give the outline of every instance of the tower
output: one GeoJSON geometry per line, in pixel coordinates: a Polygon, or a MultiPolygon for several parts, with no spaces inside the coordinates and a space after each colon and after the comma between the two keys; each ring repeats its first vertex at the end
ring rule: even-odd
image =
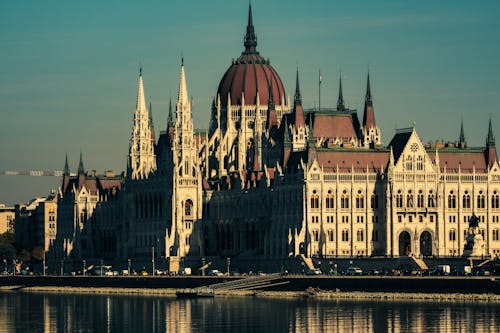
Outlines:
{"type": "Polygon", "coordinates": [[[299,79],[299,73],[297,67],[296,78],[296,89],[294,99],[294,103],[292,125],[292,151],[304,151],[307,146],[308,128],[305,123],[304,118],[302,103],[300,88],[299,79]]]}
{"type": "Polygon", "coordinates": [[[491,117],[490,117],[489,121],[488,136],[487,134],[486,145],[486,149],[485,151],[488,167],[491,167],[496,160],[497,162],[497,154],[495,142],[495,138],[493,133],[492,126],[491,117]]]}
{"type": "Polygon", "coordinates": [[[367,84],[364,109],[362,129],[361,129],[365,148],[377,146],[381,145],[381,133],[380,129],[376,124],[375,120],[375,116],[372,99],[370,83],[370,75],[368,71],[367,80],[367,84]]]}
{"type": "Polygon", "coordinates": [[[170,258],[170,270],[178,270],[179,261],[181,257],[192,255],[202,255],[201,237],[201,227],[197,223],[201,223],[202,207],[201,174],[199,170],[198,154],[194,134],[190,103],[188,95],[184,65],[182,60],[180,75],[178,95],[176,105],[176,114],[174,130],[173,154],[174,169],[173,176],[172,217],[172,227],[169,234],[167,233],[166,250],[170,258]]]}
{"type": "Polygon", "coordinates": [[[146,106],[142,74],[142,69],[141,67],[139,78],[137,97],[132,133],[130,141],[127,176],[133,179],[147,179],[151,173],[156,170],[156,159],[154,149],[154,135],[152,128],[151,117],[146,106]]]}

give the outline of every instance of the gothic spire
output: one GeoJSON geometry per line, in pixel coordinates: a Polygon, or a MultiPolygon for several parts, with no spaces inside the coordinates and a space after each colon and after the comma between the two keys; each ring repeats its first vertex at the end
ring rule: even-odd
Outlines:
{"type": "Polygon", "coordinates": [[[252,15],[251,3],[250,5],[249,3],[248,22],[246,30],[246,34],[244,40],[245,51],[243,52],[246,54],[258,53],[256,50],[257,43],[257,39],[254,30],[252,15]]]}
{"type": "Polygon", "coordinates": [[[182,58],[180,78],[179,81],[178,99],[177,102],[186,105],[189,103],[189,96],[188,94],[186,80],[185,76],[184,63],[182,58]]]}
{"type": "Polygon", "coordinates": [[[368,70],[367,79],[367,85],[365,99],[365,103],[371,105],[372,101],[371,89],[370,84],[370,74],[368,70]]]}
{"type": "Polygon", "coordinates": [[[376,125],[373,105],[372,98],[370,82],[370,75],[368,71],[367,78],[367,85],[366,89],[365,102],[363,118],[363,126],[367,129],[376,127],[376,125]]]}
{"type": "Polygon", "coordinates": [[[459,142],[460,144],[464,143],[465,145],[465,137],[464,133],[463,120],[461,122],[460,134],[459,138],[459,142]]]}
{"type": "Polygon", "coordinates": [[[489,126],[487,138],[486,142],[486,146],[489,147],[495,147],[495,140],[492,128],[491,116],[490,118],[489,121],[489,126]]]}
{"type": "Polygon", "coordinates": [[[345,107],[344,102],[342,88],[342,79],[340,75],[339,84],[339,94],[337,104],[337,110],[340,111],[345,111],[345,107]]]}
{"type": "Polygon", "coordinates": [[[66,153],[65,163],[64,170],[63,174],[66,176],[69,176],[70,174],[69,166],[68,161],[68,157],[66,153]]]}
{"type": "Polygon", "coordinates": [[[85,171],[83,163],[83,158],[82,151],[80,151],[80,156],[78,168],[78,175],[82,175],[86,172],[85,171]]]}
{"type": "Polygon", "coordinates": [[[172,109],[172,100],[170,97],[169,104],[169,110],[168,115],[167,128],[170,128],[174,126],[173,120],[172,109]]]}
{"type": "Polygon", "coordinates": [[[151,137],[153,144],[156,142],[156,138],[155,135],[153,119],[152,110],[152,104],[150,101],[149,108],[149,124],[151,133],[151,137]]]}
{"type": "Polygon", "coordinates": [[[299,82],[299,72],[297,67],[296,76],[296,86],[295,97],[294,101],[296,105],[299,104],[301,104],[301,96],[299,82]]]}

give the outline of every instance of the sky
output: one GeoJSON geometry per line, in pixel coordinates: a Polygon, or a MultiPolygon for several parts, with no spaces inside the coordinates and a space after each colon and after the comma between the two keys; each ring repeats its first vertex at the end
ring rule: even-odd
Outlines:
{"type": "MultiPolygon", "coordinates": [[[[184,57],[189,94],[193,97],[193,117],[196,128],[207,128],[209,119],[211,102],[221,78],[230,65],[242,52],[248,12],[248,1],[201,0],[115,1],[27,1],[0,1],[0,125],[0,170],[62,170],[66,153],[72,172],[76,171],[81,150],[86,170],[114,170],[117,174],[125,169],[137,91],[138,71],[142,64],[146,98],[152,105],[156,135],[166,127],[169,97],[176,98],[181,58],[184,57]]],[[[397,128],[415,126],[423,142],[458,139],[461,119],[469,146],[484,146],[490,116],[495,134],[500,138],[500,47],[498,40],[500,1],[479,1],[333,1],[329,0],[289,1],[252,0],[253,19],[258,42],[257,49],[279,73],[288,95],[293,99],[296,69],[299,69],[303,103],[306,108],[318,105],[318,71],[322,73],[321,106],[336,106],[340,72],[342,74],[344,98],[348,106],[362,111],[368,67],[370,71],[372,92],[377,122],[381,129],[384,143],[388,144],[397,128]]],[[[0,203],[10,204],[26,202],[35,197],[46,195],[61,184],[57,177],[0,176],[0,203]]]]}

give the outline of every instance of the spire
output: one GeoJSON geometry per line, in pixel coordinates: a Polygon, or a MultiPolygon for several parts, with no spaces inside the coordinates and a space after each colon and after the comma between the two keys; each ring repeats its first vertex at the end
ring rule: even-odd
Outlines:
{"type": "Polygon", "coordinates": [[[153,119],[152,110],[152,105],[150,101],[149,108],[149,124],[151,133],[151,137],[153,144],[156,142],[155,135],[153,119]]]}
{"type": "Polygon", "coordinates": [[[82,151],[80,151],[80,156],[78,168],[78,175],[83,175],[85,172],[84,166],[83,164],[83,160],[82,151]]]}
{"type": "Polygon", "coordinates": [[[296,77],[296,86],[295,97],[294,101],[297,106],[297,103],[301,104],[301,96],[299,82],[299,73],[298,68],[297,66],[296,77]]]}
{"type": "Polygon", "coordinates": [[[342,79],[340,75],[339,84],[339,94],[337,104],[337,110],[340,111],[345,111],[345,107],[344,102],[342,88],[342,79]]]}
{"type": "Polygon", "coordinates": [[[146,110],[146,104],[144,94],[144,87],[142,75],[142,68],[141,66],[140,71],[137,96],[136,106],[136,110],[140,109],[142,110],[146,110]]]}
{"type": "Polygon", "coordinates": [[[244,40],[245,51],[243,52],[246,54],[258,53],[256,50],[257,43],[257,39],[254,30],[252,15],[251,3],[250,5],[249,3],[248,22],[246,30],[246,34],[244,40]]]}
{"type": "Polygon", "coordinates": [[[69,166],[68,161],[68,157],[66,153],[65,164],[64,169],[64,173],[62,173],[66,176],[69,176],[70,174],[69,166]]]}
{"type": "Polygon", "coordinates": [[[181,68],[179,84],[178,97],[178,101],[176,102],[186,105],[189,103],[189,100],[185,75],[184,63],[182,58],[181,68]]]}
{"type": "Polygon", "coordinates": [[[486,146],[489,147],[495,147],[495,139],[493,134],[491,118],[490,116],[489,121],[489,126],[487,138],[486,142],[486,146]]]}
{"type": "Polygon", "coordinates": [[[167,128],[170,128],[174,126],[173,120],[172,107],[172,100],[170,97],[169,104],[169,110],[168,115],[167,128]]]}
{"type": "Polygon", "coordinates": [[[371,105],[372,103],[372,99],[370,83],[370,74],[368,70],[367,79],[367,85],[365,99],[365,104],[367,104],[371,105]]]}
{"type": "Polygon", "coordinates": [[[459,140],[459,144],[461,148],[465,148],[466,141],[465,140],[464,129],[463,125],[463,121],[462,119],[461,124],[459,140]]]}

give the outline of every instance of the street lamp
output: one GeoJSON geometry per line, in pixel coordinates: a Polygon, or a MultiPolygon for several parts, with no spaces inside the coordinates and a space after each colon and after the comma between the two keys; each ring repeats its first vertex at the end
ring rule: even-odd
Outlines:
{"type": "Polygon", "coordinates": [[[85,276],[86,266],[86,261],[84,258],[83,263],[83,276],[85,276]]]}
{"type": "Polygon", "coordinates": [[[205,259],[203,256],[202,261],[202,276],[205,276],[205,259]]]}
{"type": "Polygon", "coordinates": [[[131,260],[129,257],[128,262],[128,274],[130,277],[131,273],[131,260]]]}

